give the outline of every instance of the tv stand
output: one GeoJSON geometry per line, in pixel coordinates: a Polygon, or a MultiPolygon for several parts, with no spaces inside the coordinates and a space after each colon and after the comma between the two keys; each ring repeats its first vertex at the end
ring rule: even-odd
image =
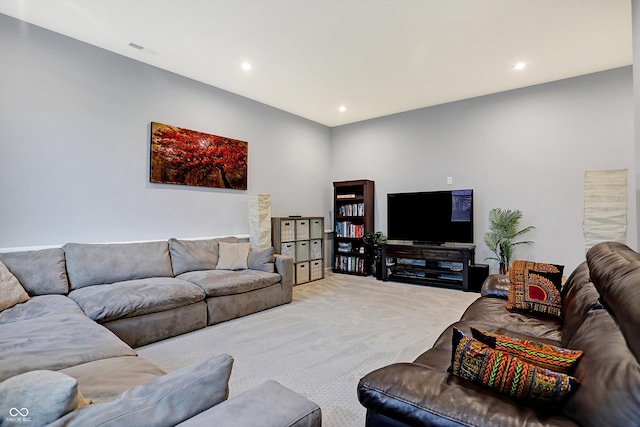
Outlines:
{"type": "Polygon", "coordinates": [[[427,241],[411,241],[411,245],[424,246],[440,246],[446,243],[443,242],[427,241]]]}
{"type": "Polygon", "coordinates": [[[385,264],[383,268],[382,281],[394,281],[426,285],[430,285],[470,291],[469,280],[469,267],[475,263],[475,244],[418,244],[406,243],[396,244],[383,244],[382,251],[382,260],[385,264]]]}

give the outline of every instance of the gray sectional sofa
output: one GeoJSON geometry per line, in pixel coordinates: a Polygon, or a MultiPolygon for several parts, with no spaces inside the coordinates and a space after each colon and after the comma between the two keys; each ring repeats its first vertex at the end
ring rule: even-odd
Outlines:
{"type": "MultiPolygon", "coordinates": [[[[29,407],[23,396],[19,402],[10,383],[36,381],[31,391],[39,388],[36,378],[52,370],[74,379],[81,396],[93,403],[73,411],[56,421],[55,425],[178,425],[228,425],[319,426],[321,422],[320,408],[314,403],[272,380],[228,400],[228,381],[234,359],[224,354],[168,374],[158,367],[138,356],[132,348],[289,302],[292,298],[293,259],[273,254],[272,248],[245,254],[246,267],[238,270],[220,269],[223,259],[230,257],[225,248],[245,247],[237,238],[230,238],[191,241],[174,239],[168,241],[122,244],[67,244],[60,248],[0,254],[0,260],[17,279],[31,299],[0,312],[0,426],[14,420],[12,416],[29,407]]],[[[44,425],[54,420],[43,420],[32,407],[29,425],[44,425]]]]}

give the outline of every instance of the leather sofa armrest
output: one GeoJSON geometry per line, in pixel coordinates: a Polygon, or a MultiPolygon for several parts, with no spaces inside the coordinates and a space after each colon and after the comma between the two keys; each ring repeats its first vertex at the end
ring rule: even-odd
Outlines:
{"type": "Polygon", "coordinates": [[[292,292],[294,281],[294,263],[292,257],[279,254],[274,255],[276,273],[280,274],[283,293],[283,303],[288,303],[292,301],[292,292]]]}
{"type": "Polygon", "coordinates": [[[209,409],[178,425],[180,427],[244,427],[267,426],[316,427],[321,427],[321,409],[317,404],[273,380],[269,380],[251,389],[232,397],[214,407],[209,409]]]}
{"type": "Polygon", "coordinates": [[[486,297],[490,297],[506,299],[508,298],[508,292],[510,287],[510,283],[509,276],[500,274],[492,274],[485,280],[481,289],[481,295],[486,297]]]}

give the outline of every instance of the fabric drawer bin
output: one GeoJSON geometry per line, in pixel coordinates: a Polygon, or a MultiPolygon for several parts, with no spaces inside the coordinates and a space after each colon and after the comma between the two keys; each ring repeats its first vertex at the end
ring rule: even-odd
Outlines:
{"type": "Polygon", "coordinates": [[[304,262],[302,263],[297,263],[296,266],[296,284],[300,284],[308,282],[310,279],[310,273],[309,262],[304,262]]]}
{"type": "Polygon", "coordinates": [[[322,240],[318,239],[317,239],[315,240],[310,241],[310,259],[323,259],[322,240]]]}
{"type": "Polygon", "coordinates": [[[321,260],[315,260],[310,262],[310,279],[311,281],[321,279],[323,278],[323,261],[321,260]]]}
{"type": "Polygon", "coordinates": [[[313,239],[322,239],[324,231],[323,222],[325,222],[321,219],[312,219],[314,220],[310,220],[310,238],[313,239]]]}
{"type": "Polygon", "coordinates": [[[289,221],[282,221],[280,224],[280,241],[295,241],[295,223],[294,219],[289,221]]]}
{"type": "Polygon", "coordinates": [[[305,219],[300,219],[302,220],[296,220],[296,240],[302,240],[309,239],[309,220],[305,219]]]}
{"type": "Polygon", "coordinates": [[[295,243],[291,242],[292,243],[282,243],[281,246],[281,254],[287,256],[289,256],[295,259],[296,251],[296,247],[295,243]]]}
{"type": "Polygon", "coordinates": [[[301,262],[308,261],[310,256],[310,241],[299,241],[295,243],[295,255],[296,253],[295,260],[297,262],[301,262]]]}

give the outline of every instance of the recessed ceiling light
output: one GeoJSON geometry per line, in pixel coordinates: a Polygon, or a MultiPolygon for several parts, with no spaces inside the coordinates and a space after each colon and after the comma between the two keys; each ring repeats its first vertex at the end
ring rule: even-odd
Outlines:
{"type": "Polygon", "coordinates": [[[250,63],[248,62],[243,62],[241,66],[244,71],[249,71],[252,67],[250,63]]]}
{"type": "Polygon", "coordinates": [[[343,105],[344,106],[340,106],[339,109],[340,112],[344,112],[346,111],[346,107],[343,105]]]}
{"type": "Polygon", "coordinates": [[[514,67],[515,70],[522,70],[526,67],[526,63],[524,62],[519,62],[515,64],[514,67]]]}

